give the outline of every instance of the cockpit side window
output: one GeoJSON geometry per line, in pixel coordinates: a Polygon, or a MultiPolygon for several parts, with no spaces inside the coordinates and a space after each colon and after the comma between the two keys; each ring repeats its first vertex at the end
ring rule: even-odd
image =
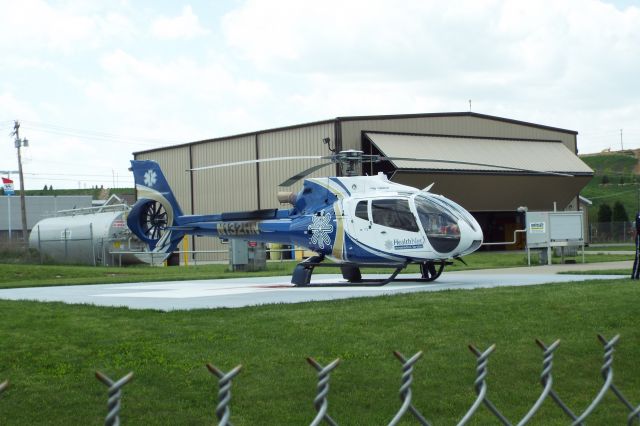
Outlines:
{"type": "Polygon", "coordinates": [[[448,210],[444,205],[440,205],[430,198],[419,196],[415,198],[415,203],[419,218],[427,237],[436,251],[443,253],[447,253],[453,250],[458,244],[461,238],[459,226],[457,220],[448,210]]]}
{"type": "Polygon", "coordinates": [[[372,218],[374,223],[379,225],[403,230],[413,232],[420,232],[414,215],[410,209],[408,200],[404,199],[382,199],[372,201],[372,218]]]}
{"type": "Polygon", "coordinates": [[[355,211],[355,216],[361,219],[369,221],[368,208],[368,201],[366,200],[362,200],[357,203],[355,211]]]}

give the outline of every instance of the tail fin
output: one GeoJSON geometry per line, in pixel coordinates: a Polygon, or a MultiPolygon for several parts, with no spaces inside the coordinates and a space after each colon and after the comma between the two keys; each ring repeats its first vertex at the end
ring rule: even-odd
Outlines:
{"type": "Polygon", "coordinates": [[[164,176],[160,167],[156,162],[149,160],[132,160],[130,169],[133,173],[138,196],[138,200],[132,208],[127,217],[127,224],[133,233],[149,246],[150,250],[154,253],[165,254],[157,257],[163,260],[173,252],[185,234],[172,228],[178,224],[177,218],[183,215],[182,211],[164,176]]]}
{"type": "Polygon", "coordinates": [[[157,199],[159,195],[164,201],[168,202],[176,216],[183,216],[182,211],[158,163],[150,160],[131,160],[131,170],[133,172],[136,187],[138,194],[138,199],[144,198],[157,199]]]}

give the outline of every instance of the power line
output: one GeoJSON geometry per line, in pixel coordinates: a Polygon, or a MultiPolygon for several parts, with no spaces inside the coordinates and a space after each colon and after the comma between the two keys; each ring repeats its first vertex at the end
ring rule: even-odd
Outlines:
{"type": "MultiPolygon", "coordinates": [[[[31,123],[32,126],[41,128],[45,129],[49,129],[61,131],[67,131],[77,133],[81,133],[90,135],[94,135],[104,137],[112,137],[118,139],[128,140],[132,139],[128,136],[117,134],[99,131],[79,129],[75,128],[46,123],[27,121],[27,123],[31,123]]],[[[152,137],[134,137],[135,140],[145,141],[157,143],[170,142],[178,142],[178,141],[152,137]]]]}
{"type": "MultiPolygon", "coordinates": [[[[76,182],[80,181],[83,182],[87,182],[102,183],[112,180],[110,179],[92,179],[70,178],[59,178],[37,177],[32,177],[29,181],[57,181],[76,182]]],[[[130,180],[131,186],[133,186],[133,178],[127,179],[123,179],[122,177],[118,177],[118,182],[124,181],[123,183],[130,180]]]]}
{"type": "MultiPolygon", "coordinates": [[[[29,161],[30,164],[40,163],[48,165],[53,164],[59,165],[72,166],[76,168],[78,167],[78,162],[67,162],[48,160],[44,160],[34,159],[30,158],[29,161]]],[[[124,173],[129,173],[128,168],[115,168],[107,166],[103,167],[91,165],[92,170],[99,169],[111,171],[112,170],[121,171],[124,173]]]]}
{"type": "MultiPolygon", "coordinates": [[[[36,176],[74,176],[81,177],[85,176],[96,177],[103,177],[112,178],[113,174],[96,174],[74,173],[24,173],[25,175],[36,176]]],[[[125,174],[129,176],[129,173],[125,174]]]]}
{"type": "Polygon", "coordinates": [[[52,124],[35,122],[31,121],[27,121],[22,124],[28,126],[30,130],[66,136],[70,136],[114,142],[119,143],[135,143],[150,146],[156,146],[160,144],[175,144],[184,142],[185,141],[135,136],[128,136],[98,131],[94,131],[79,129],[52,124]]]}

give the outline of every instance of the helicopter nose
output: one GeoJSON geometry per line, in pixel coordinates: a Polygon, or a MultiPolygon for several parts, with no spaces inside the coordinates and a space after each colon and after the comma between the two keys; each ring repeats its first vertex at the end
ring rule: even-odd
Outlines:
{"type": "Polygon", "coordinates": [[[476,251],[481,245],[483,241],[483,233],[478,223],[474,222],[473,227],[467,226],[464,241],[460,245],[461,251],[461,255],[466,255],[476,251]]]}

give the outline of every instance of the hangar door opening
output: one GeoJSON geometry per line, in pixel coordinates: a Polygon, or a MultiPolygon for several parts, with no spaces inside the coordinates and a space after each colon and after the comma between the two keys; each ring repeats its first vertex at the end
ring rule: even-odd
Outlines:
{"type": "MultiPolygon", "coordinates": [[[[513,241],[515,230],[525,228],[524,216],[517,210],[542,211],[571,209],[580,191],[593,176],[593,171],[560,141],[511,139],[368,132],[362,133],[362,149],[364,153],[392,157],[390,161],[363,164],[363,173],[370,174],[384,172],[392,181],[418,188],[424,188],[434,183],[432,192],[444,195],[456,202],[472,213],[481,226],[487,243],[513,241]],[[430,159],[435,161],[408,161],[411,159],[430,159]]],[[[518,244],[488,247],[484,249],[497,250],[524,248],[523,241],[518,244]]]]}
{"type": "Polygon", "coordinates": [[[515,244],[499,245],[483,245],[480,250],[487,251],[522,250],[526,249],[526,241],[523,233],[515,233],[516,230],[522,230],[526,229],[525,216],[523,212],[511,211],[485,212],[470,212],[480,225],[483,231],[485,243],[500,242],[510,242],[515,240],[515,244]]]}

